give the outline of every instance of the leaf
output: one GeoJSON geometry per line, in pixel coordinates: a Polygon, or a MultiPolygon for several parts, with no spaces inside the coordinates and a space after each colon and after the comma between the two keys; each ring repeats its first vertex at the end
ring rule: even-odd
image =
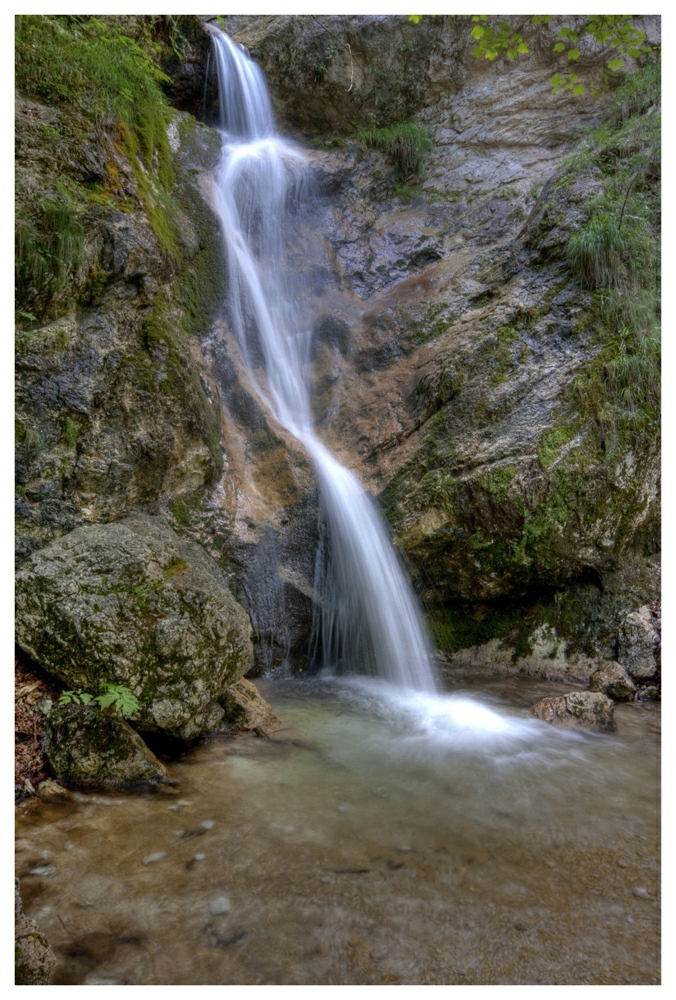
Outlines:
{"type": "Polygon", "coordinates": [[[616,70],[622,67],[625,61],[621,58],[616,58],[608,61],[608,67],[612,70],[616,70]]]}
{"type": "Polygon", "coordinates": [[[20,311],[19,314],[22,317],[31,321],[36,321],[37,317],[33,315],[34,314],[28,312],[20,311]]]}
{"type": "Polygon", "coordinates": [[[486,29],[482,27],[477,25],[472,29],[471,34],[474,38],[478,40],[482,39],[486,32],[486,29]]]}
{"type": "Polygon", "coordinates": [[[577,60],[580,56],[580,49],[575,48],[568,51],[568,60],[572,61],[577,60]]]}
{"type": "Polygon", "coordinates": [[[94,700],[94,696],[87,692],[79,692],[80,702],[85,705],[89,703],[94,700]]]}
{"type": "Polygon", "coordinates": [[[517,51],[521,54],[527,54],[529,51],[528,45],[522,41],[517,45],[517,51]]]}
{"type": "Polygon", "coordinates": [[[418,24],[422,18],[422,15],[409,15],[408,18],[409,21],[415,24],[418,24]]]}
{"type": "Polygon", "coordinates": [[[116,692],[111,691],[106,692],[106,693],[96,696],[95,700],[99,705],[102,710],[111,707],[116,702],[117,698],[116,692]]]}
{"type": "Polygon", "coordinates": [[[554,44],[553,52],[561,52],[565,51],[565,44],[561,42],[554,44]]]}
{"type": "Polygon", "coordinates": [[[558,74],[550,78],[550,83],[555,86],[561,86],[565,84],[565,80],[558,74]]]}
{"type": "Polygon", "coordinates": [[[584,94],[586,89],[584,84],[577,84],[573,89],[572,93],[577,96],[584,94]]]}
{"type": "Polygon", "coordinates": [[[506,50],[506,55],[511,59],[515,58],[515,57],[517,53],[515,49],[510,48],[506,50]]]}

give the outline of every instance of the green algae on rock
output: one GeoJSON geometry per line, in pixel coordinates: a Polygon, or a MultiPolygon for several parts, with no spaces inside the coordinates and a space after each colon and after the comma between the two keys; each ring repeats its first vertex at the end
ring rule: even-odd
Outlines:
{"type": "Polygon", "coordinates": [[[224,713],[218,699],[251,668],[253,656],[248,615],[232,596],[217,564],[196,543],[180,539],[160,517],[139,516],[118,522],[79,528],[31,556],[17,574],[17,642],[35,661],[74,690],[97,691],[104,681],[126,685],[139,701],[140,708],[131,719],[141,729],[160,730],[188,740],[217,727],[224,713]]]}

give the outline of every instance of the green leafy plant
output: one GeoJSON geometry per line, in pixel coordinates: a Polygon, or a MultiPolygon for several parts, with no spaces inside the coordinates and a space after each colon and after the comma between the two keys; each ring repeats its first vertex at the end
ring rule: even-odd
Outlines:
{"type": "MultiPolygon", "coordinates": [[[[553,54],[565,55],[568,62],[576,62],[582,56],[582,46],[585,38],[591,39],[599,48],[605,64],[592,82],[591,89],[593,97],[609,89],[611,79],[625,66],[626,58],[637,59],[652,51],[644,32],[635,26],[631,15],[592,15],[586,19],[581,18],[578,27],[562,26],[558,33],[559,40],[553,45],[553,54]]],[[[474,15],[470,17],[473,24],[470,34],[475,43],[471,54],[476,58],[484,58],[492,61],[503,54],[512,59],[529,53],[529,47],[522,35],[505,21],[490,24],[488,15],[474,15]]],[[[587,88],[575,72],[565,74],[557,73],[550,80],[554,94],[566,89],[577,96],[584,94],[587,88]]],[[[533,25],[547,24],[551,19],[551,15],[533,15],[530,20],[533,25]]],[[[409,21],[417,25],[424,15],[409,15],[409,21]]]]}
{"type": "Polygon", "coordinates": [[[77,704],[85,705],[92,703],[96,704],[103,710],[111,709],[126,718],[133,716],[140,709],[138,700],[131,690],[124,685],[108,682],[103,682],[100,687],[100,693],[96,695],[80,690],[67,690],[61,693],[59,701],[60,705],[77,704]]]}

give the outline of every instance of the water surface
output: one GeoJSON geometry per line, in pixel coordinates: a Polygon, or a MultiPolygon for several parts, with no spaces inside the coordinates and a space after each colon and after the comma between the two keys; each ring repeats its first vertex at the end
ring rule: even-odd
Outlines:
{"type": "Polygon", "coordinates": [[[83,796],[60,806],[30,801],[18,810],[18,866],[27,913],[39,921],[57,953],[56,983],[245,984],[658,983],[658,705],[632,704],[617,707],[618,731],[611,735],[556,730],[529,715],[528,706],[541,695],[567,689],[547,682],[493,680],[456,677],[447,695],[403,694],[376,681],[264,681],[260,685],[285,727],[272,737],[213,738],[167,766],[179,785],[155,795],[83,796]]]}

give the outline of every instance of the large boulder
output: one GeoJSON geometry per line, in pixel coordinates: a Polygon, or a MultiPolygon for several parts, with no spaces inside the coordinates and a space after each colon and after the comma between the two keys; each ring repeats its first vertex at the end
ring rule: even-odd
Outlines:
{"type": "Polygon", "coordinates": [[[621,625],[618,638],[619,651],[619,661],[629,674],[635,679],[643,680],[653,677],[657,671],[657,665],[655,657],[655,649],[659,638],[655,620],[648,606],[643,606],[638,611],[628,614],[621,625]]]}
{"type": "Polygon", "coordinates": [[[15,879],[15,985],[47,985],[56,960],[54,954],[45,937],[34,920],[26,917],[23,911],[18,879],[15,879]]]}
{"type": "Polygon", "coordinates": [[[574,691],[561,696],[545,697],[533,706],[533,713],[541,720],[557,724],[593,727],[604,730],[615,730],[614,707],[612,700],[600,692],[582,691],[574,691]]]}
{"type": "Polygon", "coordinates": [[[103,712],[97,706],[72,704],[53,709],[47,717],[44,750],[59,781],[68,788],[77,788],[85,790],[111,790],[142,785],[154,785],[166,782],[167,777],[165,768],[149,749],[138,734],[118,714],[103,712]]]}
{"type": "Polygon", "coordinates": [[[137,516],[112,524],[81,527],[30,556],[16,576],[16,641],[35,661],[73,689],[97,694],[103,684],[111,682],[127,686],[139,701],[139,709],[130,718],[140,729],[164,731],[188,740],[217,727],[224,713],[218,699],[249,670],[253,661],[249,617],[230,592],[220,568],[196,543],[180,539],[160,517],[137,516]]]}

